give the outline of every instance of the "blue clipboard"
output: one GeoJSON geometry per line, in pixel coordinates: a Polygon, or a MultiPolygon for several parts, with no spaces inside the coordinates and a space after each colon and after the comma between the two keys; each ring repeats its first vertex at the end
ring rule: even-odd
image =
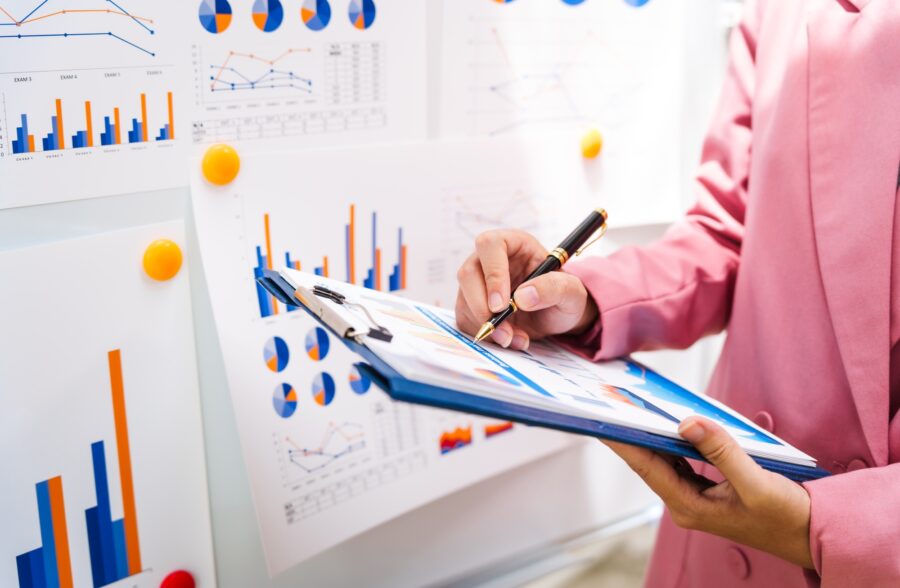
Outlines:
{"type": "MultiPolygon", "coordinates": [[[[700,461],[707,461],[694,447],[685,441],[622,426],[530,407],[410,380],[400,374],[364,345],[335,331],[333,327],[300,302],[294,295],[294,289],[276,271],[266,270],[257,282],[284,304],[301,308],[364,360],[355,366],[394,400],[463,412],[581,435],[621,442],[700,461]]],[[[832,474],[822,468],[797,465],[776,460],[751,456],[762,467],[798,482],[818,479],[832,474]]]]}

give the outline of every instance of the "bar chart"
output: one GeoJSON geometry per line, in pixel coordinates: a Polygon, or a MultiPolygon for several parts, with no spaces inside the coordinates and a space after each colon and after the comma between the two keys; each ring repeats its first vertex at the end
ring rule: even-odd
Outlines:
{"type": "MultiPolygon", "coordinates": [[[[119,107],[113,107],[112,112],[103,116],[101,125],[94,125],[94,113],[91,101],[83,101],[83,116],[76,124],[83,124],[84,128],[78,130],[67,139],[65,129],[64,107],[62,99],[55,99],[51,116],[44,118],[50,123],[45,127],[50,130],[40,140],[40,149],[38,149],[34,131],[34,124],[30,122],[28,114],[21,114],[12,144],[12,153],[16,155],[41,151],[46,152],[68,149],[78,149],[122,144],[122,115],[119,107]],[[95,128],[102,129],[99,134],[95,136],[95,128]]],[[[128,144],[145,143],[151,140],[150,135],[151,122],[148,118],[148,95],[142,92],[132,105],[134,113],[125,137],[128,144]]],[[[175,139],[175,118],[172,92],[167,92],[163,99],[167,116],[161,123],[153,141],[170,141],[175,139]]]]}
{"type": "MultiPolygon", "coordinates": [[[[264,243],[255,246],[253,274],[254,279],[261,278],[266,270],[277,270],[284,266],[299,270],[306,268],[323,277],[339,277],[351,284],[360,284],[369,289],[394,292],[407,289],[408,246],[404,238],[403,227],[397,227],[395,240],[388,250],[380,245],[379,220],[378,211],[372,211],[366,223],[368,230],[366,241],[369,247],[369,253],[365,259],[368,265],[363,273],[357,273],[358,238],[363,231],[358,231],[356,204],[350,204],[348,212],[347,221],[342,227],[344,250],[343,256],[321,255],[311,266],[306,266],[290,251],[284,251],[284,263],[272,262],[276,257],[273,251],[270,213],[263,214],[264,243]],[[343,274],[336,274],[333,259],[342,259],[346,268],[343,274]],[[390,254],[395,261],[388,269],[387,258],[390,254]]],[[[279,302],[264,288],[256,283],[257,300],[261,319],[279,314],[279,302]]],[[[296,307],[287,307],[286,312],[294,311],[296,307]]]]}
{"type": "MultiPolygon", "coordinates": [[[[142,566],[129,437],[125,409],[125,397],[120,349],[108,352],[109,375],[122,506],[124,512],[122,517],[113,520],[105,441],[101,440],[90,444],[97,504],[85,511],[90,560],[94,588],[98,588],[140,573],[142,566]]],[[[20,588],[65,587],[73,586],[69,545],[61,477],[55,477],[36,484],[42,546],[16,556],[20,588]]]]}

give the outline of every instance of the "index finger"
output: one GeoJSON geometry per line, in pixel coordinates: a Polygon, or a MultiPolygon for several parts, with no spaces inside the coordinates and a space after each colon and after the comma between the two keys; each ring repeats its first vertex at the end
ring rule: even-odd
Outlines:
{"type": "Polygon", "coordinates": [[[479,234],[475,241],[476,251],[484,275],[488,306],[491,312],[499,312],[506,308],[511,297],[511,292],[508,243],[502,231],[490,231],[479,234]]]}

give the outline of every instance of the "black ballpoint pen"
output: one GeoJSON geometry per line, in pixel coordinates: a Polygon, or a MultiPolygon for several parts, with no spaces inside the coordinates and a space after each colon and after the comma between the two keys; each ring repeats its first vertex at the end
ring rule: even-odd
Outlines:
{"type": "MultiPolygon", "coordinates": [[[[556,248],[549,252],[545,260],[529,275],[524,279],[523,283],[545,274],[560,269],[573,255],[578,255],[587,247],[598,240],[606,231],[608,214],[604,209],[598,208],[591,212],[556,248]]],[[[495,314],[481,326],[475,338],[476,344],[492,334],[500,324],[515,313],[518,309],[512,296],[507,308],[495,314]]]]}

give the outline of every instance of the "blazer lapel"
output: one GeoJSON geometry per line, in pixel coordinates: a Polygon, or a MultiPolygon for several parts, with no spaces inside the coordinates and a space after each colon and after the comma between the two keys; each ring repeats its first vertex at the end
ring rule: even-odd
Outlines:
{"type": "Polygon", "coordinates": [[[871,454],[878,465],[886,464],[889,391],[890,305],[891,248],[898,163],[900,159],[900,74],[900,11],[890,7],[895,0],[866,2],[855,0],[857,7],[864,4],[865,10],[850,13],[837,2],[829,1],[811,13],[808,23],[808,108],[810,188],[819,262],[829,310],[854,401],[871,454]]]}

